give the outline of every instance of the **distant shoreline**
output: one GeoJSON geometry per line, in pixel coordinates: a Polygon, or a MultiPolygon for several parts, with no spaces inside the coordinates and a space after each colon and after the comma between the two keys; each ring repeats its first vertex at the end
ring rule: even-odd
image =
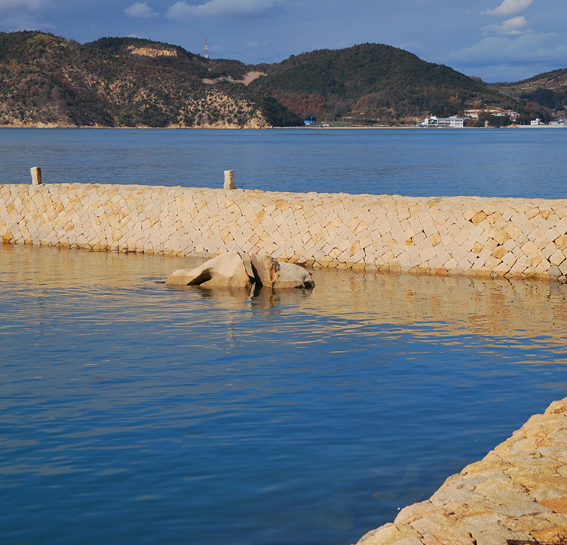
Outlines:
{"type": "Polygon", "coordinates": [[[292,129],[299,130],[407,130],[436,131],[440,130],[444,131],[479,130],[496,130],[531,129],[535,130],[550,129],[566,129],[567,125],[537,125],[535,126],[523,125],[500,127],[434,127],[427,128],[415,126],[394,126],[390,127],[378,126],[322,127],[292,127],[247,128],[233,127],[117,127],[69,126],[65,125],[57,126],[23,126],[8,125],[4,126],[0,126],[0,129],[34,129],[51,130],[55,129],[86,130],[191,130],[206,131],[225,130],[238,131],[242,130],[249,131],[286,130],[292,129]]]}

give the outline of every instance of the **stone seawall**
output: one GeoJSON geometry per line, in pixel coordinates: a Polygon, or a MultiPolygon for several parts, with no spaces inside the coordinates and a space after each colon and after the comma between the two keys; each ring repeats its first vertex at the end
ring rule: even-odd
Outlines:
{"type": "Polygon", "coordinates": [[[232,250],[269,255],[283,261],[302,262],[315,267],[331,267],[446,275],[500,276],[564,280],[567,273],[567,200],[517,199],[467,197],[415,198],[401,196],[266,192],[259,191],[125,185],[78,184],[0,185],[0,235],[5,242],[167,255],[213,256],[232,250]]]}
{"type": "Polygon", "coordinates": [[[459,474],[451,476],[430,499],[402,509],[394,521],[368,533],[359,541],[358,545],[551,545],[567,543],[567,398],[551,404],[543,415],[535,415],[519,430],[492,451],[482,460],[465,467],[459,474]]]}

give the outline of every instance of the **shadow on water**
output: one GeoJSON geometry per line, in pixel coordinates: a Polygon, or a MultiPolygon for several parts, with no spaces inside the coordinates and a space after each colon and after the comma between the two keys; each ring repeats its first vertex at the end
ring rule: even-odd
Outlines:
{"type": "Polygon", "coordinates": [[[450,475],[480,457],[553,400],[567,395],[567,287],[556,283],[364,274],[342,271],[313,271],[316,286],[313,291],[260,292],[256,294],[169,288],[162,283],[174,269],[198,267],[204,260],[5,246],[0,247],[0,343],[2,347],[0,412],[0,523],[5,541],[50,544],[153,543],[209,545],[224,540],[237,545],[352,543],[370,529],[393,519],[400,507],[429,496],[450,475]]]}

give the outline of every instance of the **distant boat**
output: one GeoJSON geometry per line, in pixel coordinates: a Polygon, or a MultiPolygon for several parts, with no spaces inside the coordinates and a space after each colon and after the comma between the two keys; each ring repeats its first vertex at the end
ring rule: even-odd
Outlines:
{"type": "Polygon", "coordinates": [[[426,118],[420,125],[421,127],[432,128],[438,127],[451,128],[460,128],[464,127],[464,118],[459,118],[456,116],[452,116],[448,118],[438,118],[435,116],[429,117],[431,118],[426,118]]]}

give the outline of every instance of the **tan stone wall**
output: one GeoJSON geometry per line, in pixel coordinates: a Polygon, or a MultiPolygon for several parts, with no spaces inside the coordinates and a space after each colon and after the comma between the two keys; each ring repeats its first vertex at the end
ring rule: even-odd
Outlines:
{"type": "Polygon", "coordinates": [[[544,413],[532,416],[523,427],[489,453],[483,460],[470,464],[459,473],[448,478],[438,491],[427,500],[403,508],[394,521],[369,532],[359,540],[358,545],[482,545],[539,544],[543,545],[564,544],[567,539],[567,427],[567,398],[552,403],[544,413]]]}
{"type": "Polygon", "coordinates": [[[305,262],[313,266],[412,272],[426,274],[531,277],[545,279],[564,278],[567,273],[567,200],[535,200],[467,197],[419,198],[381,195],[307,194],[195,188],[81,184],[17,185],[0,185],[0,235],[6,242],[78,247],[99,250],[142,252],[152,254],[213,256],[230,250],[266,254],[289,262],[305,262]]]}

